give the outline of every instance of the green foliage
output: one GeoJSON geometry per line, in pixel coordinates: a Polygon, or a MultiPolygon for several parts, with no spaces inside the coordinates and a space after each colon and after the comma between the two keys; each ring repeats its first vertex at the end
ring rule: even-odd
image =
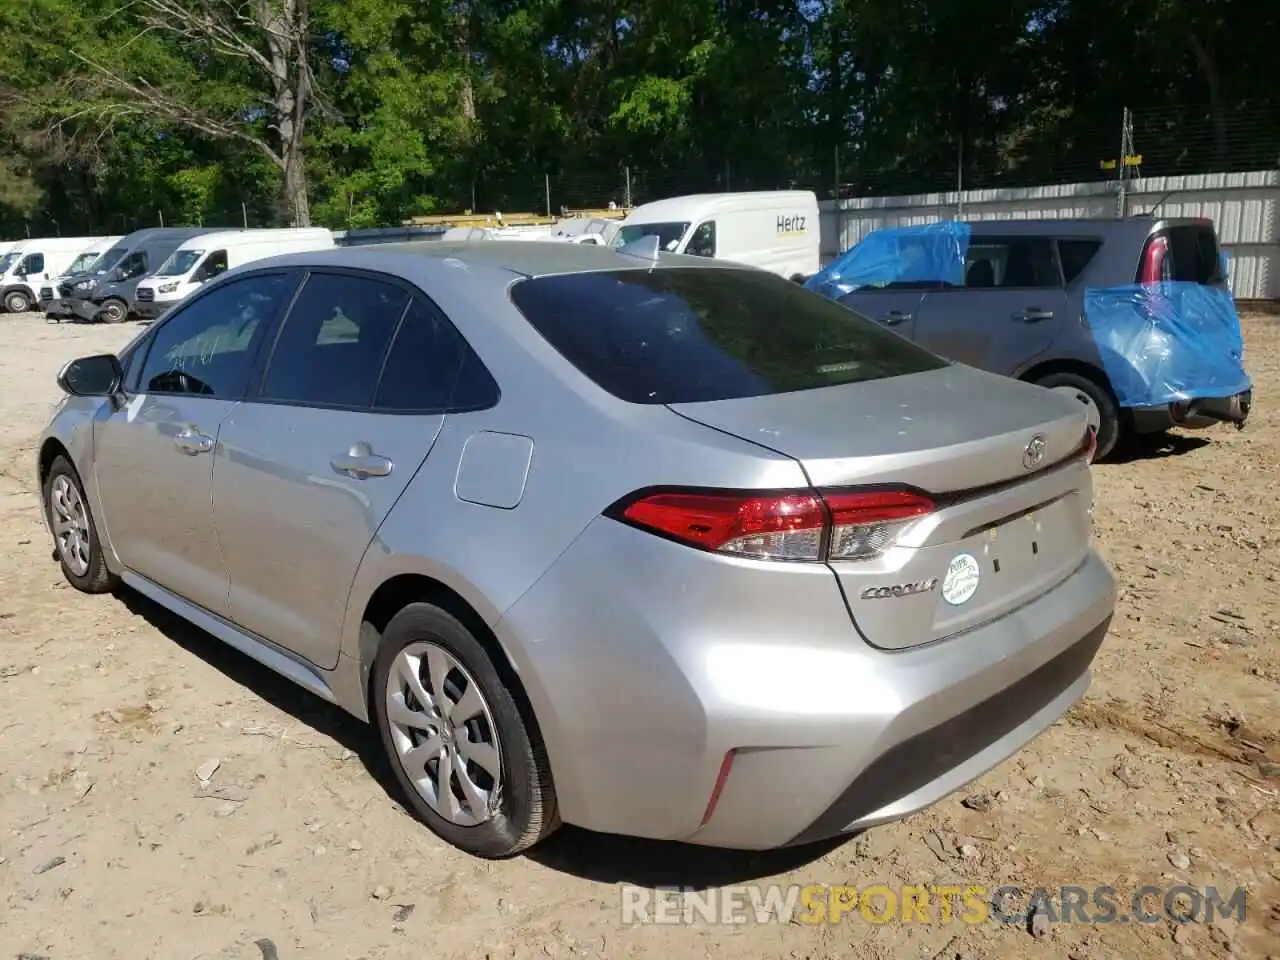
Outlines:
{"type": "Polygon", "coordinates": [[[6,55],[0,63],[0,237],[40,231],[115,232],[159,222],[272,225],[290,221],[299,189],[315,222],[337,228],[394,224],[414,215],[460,209],[542,210],[550,184],[552,207],[602,205],[630,188],[636,201],[688,191],[799,186],[864,194],[950,188],[961,170],[968,186],[1092,178],[1118,148],[1121,109],[1134,108],[1144,174],[1280,165],[1280,92],[1269,65],[1280,36],[1280,6],[1235,0],[630,0],[121,0],[0,0],[6,55]],[[283,74],[272,69],[271,31],[252,20],[265,12],[304,27],[283,74]],[[287,102],[301,92],[304,127],[289,140],[287,102]],[[199,27],[211,17],[234,28],[229,34],[199,27]]]}

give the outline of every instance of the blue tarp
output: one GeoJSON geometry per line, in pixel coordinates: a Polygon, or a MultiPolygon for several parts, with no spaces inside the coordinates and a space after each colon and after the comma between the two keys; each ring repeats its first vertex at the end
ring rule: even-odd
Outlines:
{"type": "Polygon", "coordinates": [[[895,282],[932,281],[962,286],[964,282],[964,265],[971,232],[969,224],[950,221],[944,221],[927,225],[882,229],[873,232],[807,281],[806,288],[834,299],[860,288],[880,286],[895,282]]]}
{"type": "Polygon", "coordinates": [[[1086,290],[1084,312],[1114,392],[1121,407],[1165,405],[1179,400],[1230,396],[1251,388],[1251,381],[1243,366],[1243,343],[1239,318],[1230,291],[1190,282],[1165,282],[1086,290]]]}

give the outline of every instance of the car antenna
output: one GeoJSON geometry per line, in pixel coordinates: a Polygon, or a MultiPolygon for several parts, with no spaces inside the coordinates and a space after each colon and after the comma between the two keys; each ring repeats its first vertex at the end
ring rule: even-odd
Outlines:
{"type": "Polygon", "coordinates": [[[1161,196],[1153,206],[1141,216],[1149,217],[1154,216],[1155,212],[1162,206],[1165,201],[1180,191],[1176,190],[1171,190],[1161,196]]]}
{"type": "Polygon", "coordinates": [[[659,236],[652,234],[648,234],[618,248],[618,254],[647,261],[656,267],[659,257],[660,247],[659,236]]]}

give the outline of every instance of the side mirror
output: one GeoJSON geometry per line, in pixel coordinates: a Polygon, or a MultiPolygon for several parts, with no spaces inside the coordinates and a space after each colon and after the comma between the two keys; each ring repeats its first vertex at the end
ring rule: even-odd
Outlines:
{"type": "Polygon", "coordinates": [[[117,356],[113,354],[99,354],[75,359],[66,364],[58,375],[57,383],[64,392],[74,397],[104,397],[116,395],[122,385],[123,371],[117,356]]]}

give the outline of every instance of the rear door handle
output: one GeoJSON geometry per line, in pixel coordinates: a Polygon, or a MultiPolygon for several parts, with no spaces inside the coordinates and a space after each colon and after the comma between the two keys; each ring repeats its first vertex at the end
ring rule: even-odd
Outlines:
{"type": "Polygon", "coordinates": [[[1054,312],[1032,307],[1030,307],[1025,310],[1013,315],[1013,319],[1020,322],[1031,323],[1044,321],[1053,319],[1054,312]]]}
{"type": "Polygon", "coordinates": [[[883,318],[883,322],[887,325],[892,326],[897,325],[910,320],[914,317],[912,313],[894,310],[886,313],[883,318]]]}
{"type": "Polygon", "coordinates": [[[393,463],[390,459],[374,454],[367,443],[361,442],[353,445],[347,454],[333,457],[330,461],[331,466],[336,472],[346,474],[361,479],[372,477],[385,477],[392,473],[393,463]]]}
{"type": "Polygon", "coordinates": [[[215,446],[213,438],[202,434],[193,428],[186,428],[175,436],[174,441],[176,447],[183,452],[191,456],[211,452],[215,446]]]}

